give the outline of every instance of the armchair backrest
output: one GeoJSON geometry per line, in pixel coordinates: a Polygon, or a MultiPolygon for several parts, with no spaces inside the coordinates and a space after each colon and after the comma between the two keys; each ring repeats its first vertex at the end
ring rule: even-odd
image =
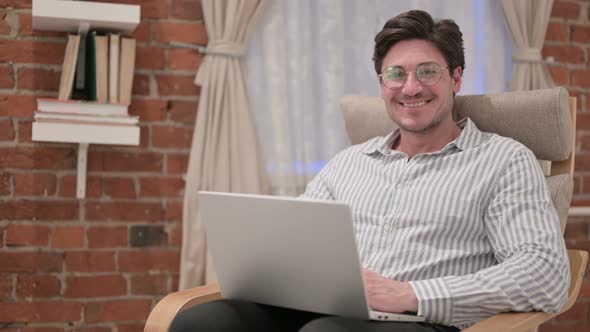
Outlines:
{"type": "MultiPolygon", "coordinates": [[[[574,148],[575,132],[575,98],[568,98],[568,91],[563,88],[510,92],[495,94],[456,96],[453,111],[455,119],[470,117],[480,130],[494,133],[515,139],[531,149],[538,159],[551,162],[551,169],[547,175],[547,183],[560,219],[562,230],[564,230],[573,190],[573,171],[575,152],[574,148]]],[[[341,106],[344,116],[346,128],[352,144],[358,144],[376,136],[385,136],[397,127],[386,114],[384,101],[379,97],[355,96],[344,96],[341,100],[341,106]]]]}

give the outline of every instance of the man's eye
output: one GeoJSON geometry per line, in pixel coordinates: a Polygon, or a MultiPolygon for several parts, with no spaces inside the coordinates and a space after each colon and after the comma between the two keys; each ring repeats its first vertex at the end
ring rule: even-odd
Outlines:
{"type": "Polygon", "coordinates": [[[404,77],[404,73],[400,71],[390,71],[385,75],[386,77],[386,79],[393,80],[398,80],[404,77]]]}

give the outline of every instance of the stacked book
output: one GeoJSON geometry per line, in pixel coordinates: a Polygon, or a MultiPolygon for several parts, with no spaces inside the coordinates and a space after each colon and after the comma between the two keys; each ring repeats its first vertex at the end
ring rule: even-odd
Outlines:
{"type": "Polygon", "coordinates": [[[139,136],[138,117],[128,115],[128,107],[131,102],[132,87],[135,62],[135,39],[121,36],[117,34],[99,35],[94,31],[90,31],[84,38],[79,35],[69,35],[65,52],[59,88],[58,99],[43,98],[37,99],[38,105],[34,116],[33,139],[43,141],[74,142],[139,145],[139,136]]]}

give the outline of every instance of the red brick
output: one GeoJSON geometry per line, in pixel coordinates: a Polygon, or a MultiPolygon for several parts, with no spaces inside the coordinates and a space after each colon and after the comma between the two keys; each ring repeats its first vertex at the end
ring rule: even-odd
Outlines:
{"type": "Polygon", "coordinates": [[[146,43],[150,41],[150,29],[151,23],[148,21],[141,21],[131,36],[136,39],[137,43],[146,43]]]}
{"type": "Polygon", "coordinates": [[[170,49],[168,57],[168,69],[177,70],[192,70],[196,71],[198,69],[204,58],[204,56],[196,50],[190,49],[170,49]]]}
{"type": "Polygon", "coordinates": [[[74,148],[65,148],[53,147],[40,146],[36,147],[8,147],[0,148],[0,168],[9,168],[32,169],[40,170],[44,169],[59,170],[74,169],[77,158],[74,148]]]}
{"type": "MultiPolygon", "coordinates": [[[[578,112],[576,116],[576,125],[578,132],[579,133],[580,130],[589,130],[590,132],[590,112],[578,112]]],[[[581,134],[579,134],[579,135],[583,135],[581,134]]]]}
{"type": "Polygon", "coordinates": [[[127,281],[120,275],[103,275],[99,276],[67,277],[66,282],[67,285],[64,296],[67,297],[97,297],[118,296],[125,295],[127,291],[127,281]]]}
{"type": "Polygon", "coordinates": [[[11,34],[12,29],[11,26],[14,25],[10,23],[12,17],[7,14],[9,13],[4,12],[0,12],[0,35],[7,35],[11,34]]]}
{"type": "Polygon", "coordinates": [[[153,146],[157,147],[168,148],[190,148],[191,146],[193,135],[193,127],[182,127],[160,126],[152,126],[152,142],[153,146]]]}
{"type": "MultiPolygon", "coordinates": [[[[573,193],[576,194],[581,194],[582,182],[583,177],[574,175],[573,180],[574,184],[574,188],[573,193]]],[[[589,141],[588,143],[590,143],[589,141]]],[[[590,140],[590,137],[589,138],[590,140]]]]}
{"type": "Polygon", "coordinates": [[[129,251],[125,252],[121,251],[118,253],[119,263],[119,270],[123,272],[137,272],[162,271],[177,272],[179,268],[180,252],[179,250],[168,250],[156,249],[148,250],[144,249],[140,251],[129,251]]]}
{"type": "Polygon", "coordinates": [[[134,179],[130,178],[104,178],[104,191],[105,195],[114,198],[136,198],[137,196],[135,189],[134,179]]]}
{"type": "Polygon", "coordinates": [[[33,252],[5,252],[0,252],[0,272],[60,272],[62,269],[63,255],[59,253],[33,252]]]}
{"type": "Polygon", "coordinates": [[[197,110],[198,106],[198,102],[188,101],[170,101],[170,107],[169,111],[170,115],[170,120],[177,122],[188,124],[194,126],[196,118],[197,110]]]}
{"type": "Polygon", "coordinates": [[[78,252],[65,252],[65,264],[67,272],[110,272],[115,271],[116,267],[115,262],[115,256],[114,252],[97,251],[99,252],[91,251],[82,251],[78,252]]]}
{"type": "Polygon", "coordinates": [[[563,331],[572,332],[586,332],[590,331],[590,324],[583,323],[579,323],[561,322],[551,320],[545,323],[539,327],[539,332],[565,332],[563,331]]]}
{"type": "Polygon", "coordinates": [[[36,96],[28,95],[0,95],[0,116],[6,116],[23,117],[32,118],[33,114],[37,107],[36,96]]]}
{"type": "Polygon", "coordinates": [[[125,221],[162,221],[164,216],[163,209],[161,203],[135,202],[86,202],[86,220],[102,220],[125,221]]]}
{"type": "Polygon", "coordinates": [[[140,125],[140,139],[139,148],[144,149],[148,149],[150,145],[151,131],[150,133],[150,126],[146,125],[140,125]]]}
{"type": "Polygon", "coordinates": [[[39,322],[73,322],[80,321],[83,307],[81,303],[66,301],[47,301],[43,302],[16,302],[0,303],[0,322],[4,322],[15,323],[20,322],[24,323],[39,322]]]}
{"type": "Polygon", "coordinates": [[[587,279],[583,279],[579,294],[578,293],[579,299],[585,299],[590,298],[590,280],[587,279]]]}
{"type": "Polygon", "coordinates": [[[569,84],[569,69],[565,67],[555,66],[548,66],[549,71],[553,80],[556,85],[565,86],[569,84]]]}
{"type": "Polygon", "coordinates": [[[88,242],[88,248],[106,248],[127,247],[128,243],[128,232],[127,227],[90,227],[87,232],[88,242]]]}
{"type": "Polygon", "coordinates": [[[62,65],[65,47],[65,37],[63,42],[46,42],[30,40],[0,40],[0,63],[4,62],[25,63],[62,65]]]}
{"type": "Polygon", "coordinates": [[[155,31],[156,41],[163,43],[169,43],[173,41],[187,43],[191,44],[206,45],[208,40],[204,24],[202,23],[184,23],[162,22],[158,22],[155,26],[155,31]]]}
{"type": "Polygon", "coordinates": [[[200,0],[172,0],[170,7],[170,16],[174,18],[189,20],[202,20],[203,18],[201,2],[200,0]]]}
{"type": "Polygon", "coordinates": [[[136,275],[132,276],[131,281],[131,295],[167,295],[170,291],[168,287],[168,276],[163,274],[155,275],[136,275]]]}
{"type": "Polygon", "coordinates": [[[145,329],[144,328],[143,324],[124,324],[120,325],[117,325],[117,328],[118,332],[141,332],[145,329]]]}
{"type": "Polygon", "coordinates": [[[55,327],[39,326],[35,326],[37,327],[23,327],[21,330],[21,332],[63,332],[64,330],[63,328],[55,327]]]}
{"type": "Polygon", "coordinates": [[[187,170],[189,158],[188,154],[168,154],[166,157],[166,168],[168,174],[185,174],[187,170]]]}
{"type": "Polygon", "coordinates": [[[13,175],[15,188],[15,196],[51,196],[55,195],[56,189],[57,179],[55,174],[47,173],[22,173],[13,175]]]}
{"type": "Polygon", "coordinates": [[[182,227],[180,222],[176,223],[176,224],[169,228],[169,245],[173,246],[178,247],[181,245],[182,241],[182,227]]]}
{"type": "Polygon", "coordinates": [[[80,248],[84,247],[85,231],[84,227],[80,226],[64,226],[62,227],[56,227],[52,230],[51,239],[51,246],[54,248],[70,249],[73,248],[80,248]]]}
{"type": "Polygon", "coordinates": [[[194,75],[156,75],[158,86],[158,92],[160,96],[197,96],[200,90],[194,83],[194,75]]]}
{"type": "Polygon", "coordinates": [[[133,83],[132,93],[133,95],[137,95],[148,96],[150,93],[150,79],[148,75],[140,74],[134,74],[133,83]]]}
{"type": "Polygon", "coordinates": [[[6,229],[6,245],[11,246],[25,246],[44,247],[48,245],[49,236],[50,228],[46,226],[29,225],[25,225],[9,224],[6,229]]]}
{"type": "MultiPolygon", "coordinates": [[[[75,197],[77,188],[77,177],[74,175],[66,175],[61,178],[60,183],[59,196],[64,197],[75,197]]],[[[102,193],[102,179],[97,176],[88,176],[86,184],[86,198],[96,198],[101,197],[102,193]]]]}
{"type": "Polygon", "coordinates": [[[575,85],[585,87],[590,87],[590,69],[578,69],[572,71],[572,84],[575,85]]]}
{"type": "MultiPolygon", "coordinates": [[[[75,327],[72,332],[110,332],[114,331],[110,328],[112,327],[104,326],[89,326],[86,324],[83,326],[75,327]]],[[[116,331],[119,332],[121,331],[116,331]]]]}
{"type": "Polygon", "coordinates": [[[156,47],[138,46],[136,49],[136,69],[164,69],[165,65],[165,53],[163,48],[156,47]]]}
{"type": "Polygon", "coordinates": [[[14,299],[13,298],[12,292],[13,290],[13,277],[10,275],[0,275],[0,302],[1,302],[14,299]]]}
{"type": "Polygon", "coordinates": [[[549,56],[553,56],[557,62],[572,63],[580,63],[580,64],[585,62],[584,51],[583,49],[577,46],[569,45],[544,45],[542,50],[543,58],[545,58],[549,56]]]}
{"type": "Polygon", "coordinates": [[[17,220],[28,220],[32,219],[41,220],[78,220],[78,202],[74,201],[44,201],[22,200],[12,200],[10,201],[0,201],[0,219],[17,220]]]}
{"type": "Polygon", "coordinates": [[[30,9],[31,7],[31,1],[29,0],[0,0],[0,7],[11,7],[17,9],[30,9]]]}
{"type": "Polygon", "coordinates": [[[163,168],[163,156],[161,153],[149,152],[140,152],[107,151],[103,152],[89,152],[88,161],[88,170],[91,171],[124,172],[162,172],[163,168]]]}
{"type": "Polygon", "coordinates": [[[562,18],[575,19],[580,16],[580,8],[579,4],[569,1],[554,1],[551,14],[551,17],[558,17],[562,18]]]}
{"type": "Polygon", "coordinates": [[[569,219],[565,230],[564,237],[567,239],[575,239],[580,240],[589,239],[588,232],[589,228],[589,224],[584,222],[574,223],[569,222],[569,219]]]}
{"type": "Polygon", "coordinates": [[[13,126],[12,121],[9,117],[9,119],[0,119],[0,141],[13,141],[15,137],[15,132],[13,126]]]}
{"type": "MultiPolygon", "coordinates": [[[[14,76],[13,67],[9,65],[5,66],[0,66],[0,89],[10,89],[14,88],[14,76]]],[[[0,12],[0,16],[2,15],[0,12]]]]}
{"type": "Polygon", "coordinates": [[[549,22],[546,33],[545,40],[552,41],[558,41],[567,42],[569,39],[568,27],[566,24],[558,22],[549,22]]]}
{"type": "Polygon", "coordinates": [[[130,115],[139,116],[141,122],[161,121],[165,120],[166,112],[166,101],[161,99],[134,99],[129,107],[129,111],[130,115]]]}
{"type": "Polygon", "coordinates": [[[0,196],[10,195],[11,193],[11,187],[10,178],[11,178],[10,174],[6,173],[0,173],[0,196]]]}
{"type": "Polygon", "coordinates": [[[85,321],[89,323],[100,322],[134,321],[141,320],[145,320],[149,314],[151,307],[151,300],[117,300],[119,301],[97,302],[90,302],[85,307],[84,313],[85,321]]]}
{"type": "Polygon", "coordinates": [[[574,304],[574,306],[567,311],[557,316],[557,321],[577,321],[586,320],[586,319],[588,312],[588,304],[586,303],[581,303],[579,302],[574,304]]]}
{"type": "Polygon", "coordinates": [[[586,43],[590,43],[590,26],[572,25],[571,28],[571,37],[573,42],[586,43]]]}
{"type": "Polygon", "coordinates": [[[178,221],[182,220],[183,206],[182,202],[174,202],[168,201],[166,204],[165,220],[168,221],[178,221]]]}
{"type": "Polygon", "coordinates": [[[53,91],[57,91],[59,87],[60,79],[61,72],[54,70],[47,69],[41,68],[22,68],[18,70],[18,89],[40,90],[53,91]]]}
{"type": "Polygon", "coordinates": [[[46,37],[63,37],[64,33],[60,31],[43,31],[37,30],[33,32],[32,27],[32,16],[31,12],[27,12],[18,14],[19,28],[18,34],[21,36],[25,36],[46,37]]]}
{"type": "Polygon", "coordinates": [[[174,178],[152,177],[141,177],[140,180],[140,196],[147,197],[178,197],[182,195],[184,191],[184,180],[181,178],[174,178]]]}
{"type": "Polygon", "coordinates": [[[18,142],[21,143],[28,143],[32,142],[32,120],[22,119],[18,121],[18,142]]]}
{"type": "Polygon", "coordinates": [[[17,288],[16,292],[18,297],[23,298],[36,297],[34,298],[52,297],[59,296],[61,289],[61,281],[56,276],[46,275],[29,275],[22,274],[18,276],[17,288]]]}

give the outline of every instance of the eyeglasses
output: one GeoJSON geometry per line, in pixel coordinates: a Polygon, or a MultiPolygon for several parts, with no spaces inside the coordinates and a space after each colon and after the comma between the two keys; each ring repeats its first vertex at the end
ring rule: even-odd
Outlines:
{"type": "MultiPolygon", "coordinates": [[[[434,62],[427,62],[419,65],[415,71],[417,79],[425,86],[433,86],[441,79],[443,70],[449,69],[451,67],[442,67],[438,64],[434,62]]],[[[405,82],[408,76],[412,71],[407,71],[401,67],[397,66],[393,66],[385,69],[383,71],[379,76],[384,85],[388,88],[393,89],[401,88],[405,82]]]]}

